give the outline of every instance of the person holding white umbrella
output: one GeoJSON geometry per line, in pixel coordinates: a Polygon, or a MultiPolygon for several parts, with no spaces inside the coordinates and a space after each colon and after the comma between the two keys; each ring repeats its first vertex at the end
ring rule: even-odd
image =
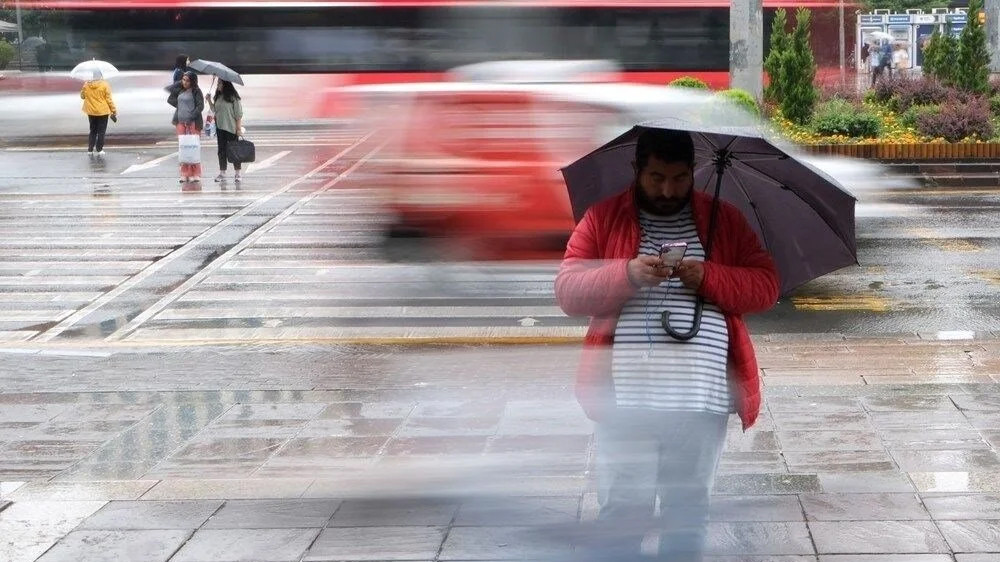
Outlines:
{"type": "MultiPolygon", "coordinates": [[[[104,79],[103,71],[96,69],[91,70],[90,79],[84,83],[80,93],[83,104],[82,110],[88,117],[89,124],[88,147],[88,154],[93,156],[96,149],[98,155],[103,157],[106,132],[109,118],[117,122],[117,110],[113,100],[110,84],[104,79]]],[[[75,69],[73,75],[78,76],[75,69]]]]}

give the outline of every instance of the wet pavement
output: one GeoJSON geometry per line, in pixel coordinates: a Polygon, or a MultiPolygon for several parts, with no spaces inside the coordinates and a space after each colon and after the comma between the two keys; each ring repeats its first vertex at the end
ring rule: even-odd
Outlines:
{"type": "MultiPolygon", "coordinates": [[[[210,182],[215,170],[210,139],[204,142],[205,180],[199,185],[177,183],[171,138],[144,147],[110,148],[106,157],[90,159],[78,148],[20,148],[0,151],[0,197],[5,209],[0,231],[7,235],[0,244],[0,342],[188,342],[299,341],[374,342],[417,340],[472,342],[506,340],[560,341],[580,339],[584,321],[564,317],[551,294],[556,262],[505,263],[393,264],[384,262],[378,248],[386,217],[368,173],[379,158],[378,141],[360,129],[315,125],[257,132],[258,162],[249,167],[241,184],[210,182]]],[[[903,189],[892,178],[857,186],[859,266],[838,271],[800,288],[769,312],[749,319],[753,330],[765,333],[821,333],[849,335],[987,333],[998,328],[1000,189],[960,184],[903,189]]]]}
{"type": "MultiPolygon", "coordinates": [[[[595,517],[592,426],[574,403],[571,384],[578,354],[575,346],[347,346],[267,345],[136,348],[115,347],[7,349],[0,359],[0,561],[99,560],[573,560],[573,527],[595,517]]],[[[918,338],[839,339],[777,335],[756,336],[767,400],[759,424],[744,434],[733,420],[714,495],[710,542],[715,561],[985,561],[1000,558],[997,521],[1000,517],[1000,344],[994,338],[937,342],[918,338]]]]}
{"type": "MultiPolygon", "coordinates": [[[[264,132],[257,136],[258,160],[241,185],[213,183],[210,162],[202,186],[177,184],[170,140],[117,150],[93,161],[76,149],[19,149],[0,152],[0,561],[133,560],[208,562],[236,560],[573,560],[572,542],[595,516],[592,428],[572,399],[576,347],[539,344],[580,338],[582,323],[562,316],[551,294],[556,263],[415,265],[385,264],[377,251],[383,215],[365,175],[380,146],[367,132],[344,127],[264,132]],[[536,345],[471,345],[508,340],[536,345]]],[[[768,313],[750,318],[764,374],[766,406],[758,425],[745,435],[731,425],[713,507],[710,547],[716,559],[734,562],[994,562],[1000,557],[1000,328],[997,299],[1000,190],[962,186],[901,190],[864,192],[858,210],[859,265],[807,284],[768,313]]]]}

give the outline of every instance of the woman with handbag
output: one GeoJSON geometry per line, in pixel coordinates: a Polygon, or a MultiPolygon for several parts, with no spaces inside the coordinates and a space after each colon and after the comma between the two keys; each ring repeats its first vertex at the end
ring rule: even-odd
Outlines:
{"type": "Polygon", "coordinates": [[[104,148],[105,138],[109,117],[113,120],[117,121],[116,107],[113,101],[110,86],[99,71],[94,71],[93,79],[84,83],[80,95],[83,100],[83,111],[88,117],[89,124],[88,147],[88,155],[93,156],[96,147],[97,155],[101,156],[105,155],[104,148]]]}
{"type": "MultiPolygon", "coordinates": [[[[172,122],[176,128],[180,143],[181,137],[193,135],[199,139],[203,126],[204,96],[198,85],[197,75],[191,71],[186,71],[179,82],[168,88],[169,93],[168,103],[176,108],[172,122]]],[[[192,162],[186,162],[182,154],[180,158],[180,182],[200,182],[201,166],[199,158],[192,162]]],[[[179,146],[179,154],[185,151],[179,146]]]]}
{"type": "MultiPolygon", "coordinates": [[[[216,118],[218,157],[220,172],[215,179],[216,183],[225,182],[225,173],[227,169],[227,148],[232,142],[237,140],[242,129],[243,110],[240,96],[232,83],[220,79],[214,98],[206,94],[206,99],[214,112],[216,118]]],[[[240,161],[234,161],[234,180],[237,184],[241,182],[241,165],[240,161]]]]}

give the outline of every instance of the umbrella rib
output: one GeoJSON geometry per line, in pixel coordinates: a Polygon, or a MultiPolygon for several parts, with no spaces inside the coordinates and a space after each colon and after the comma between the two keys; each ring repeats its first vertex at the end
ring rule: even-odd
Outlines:
{"type": "Polygon", "coordinates": [[[838,227],[833,224],[824,216],[818,212],[797,192],[784,186],[784,184],[766,175],[766,173],[744,162],[743,165],[763,176],[773,183],[792,193],[811,209],[822,219],[833,232],[837,234],[838,237],[842,242],[845,236],[838,227]]]}
{"type": "Polygon", "coordinates": [[[743,193],[753,210],[754,215],[761,228],[761,233],[762,241],[765,247],[766,248],[770,248],[765,230],[765,225],[760,216],[757,207],[749,193],[742,179],[739,174],[732,174],[735,178],[735,180],[740,189],[743,193]]]}

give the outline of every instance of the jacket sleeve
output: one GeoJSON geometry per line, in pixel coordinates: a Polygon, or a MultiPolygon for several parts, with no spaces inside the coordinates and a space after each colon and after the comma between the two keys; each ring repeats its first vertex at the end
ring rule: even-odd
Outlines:
{"type": "Polygon", "coordinates": [[[715,262],[705,262],[704,267],[704,278],[698,292],[708,300],[716,304],[726,313],[740,315],[768,310],[777,302],[780,290],[780,280],[773,260],[769,254],[761,245],[756,234],[738,211],[734,209],[727,209],[727,223],[730,239],[728,243],[735,245],[736,249],[737,263],[733,265],[725,265],[715,262]]]}
{"type": "Polygon", "coordinates": [[[196,93],[195,98],[195,107],[198,114],[201,115],[204,113],[204,109],[205,103],[204,96],[203,92],[199,89],[196,93]]]}
{"type": "Polygon", "coordinates": [[[592,211],[588,211],[571,236],[555,284],[555,291],[558,304],[567,315],[599,317],[615,315],[635,293],[637,289],[628,278],[627,269],[628,259],[608,260],[601,260],[594,230],[594,217],[592,211]]]}
{"type": "Polygon", "coordinates": [[[110,86],[105,85],[104,90],[104,94],[109,108],[112,114],[117,114],[116,107],[114,103],[110,86]]]}

